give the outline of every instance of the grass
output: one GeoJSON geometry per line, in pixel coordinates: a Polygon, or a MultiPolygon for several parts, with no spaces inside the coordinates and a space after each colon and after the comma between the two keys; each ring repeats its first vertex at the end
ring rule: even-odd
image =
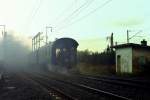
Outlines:
{"type": "Polygon", "coordinates": [[[79,73],[89,75],[95,75],[93,76],[102,75],[108,75],[116,73],[115,72],[115,66],[105,65],[96,65],[81,63],[80,62],[77,66],[77,68],[79,72],[79,73]]]}

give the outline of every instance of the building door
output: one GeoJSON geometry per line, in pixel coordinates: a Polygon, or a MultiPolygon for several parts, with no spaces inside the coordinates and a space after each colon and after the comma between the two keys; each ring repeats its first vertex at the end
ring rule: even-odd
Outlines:
{"type": "Polygon", "coordinates": [[[120,74],[121,70],[121,56],[119,55],[117,55],[117,72],[119,72],[120,74]]]}

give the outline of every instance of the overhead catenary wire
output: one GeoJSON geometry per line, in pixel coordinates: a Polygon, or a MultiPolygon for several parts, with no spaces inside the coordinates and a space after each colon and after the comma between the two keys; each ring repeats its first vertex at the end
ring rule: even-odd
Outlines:
{"type": "Polygon", "coordinates": [[[138,36],[136,35],[142,32],[142,30],[139,30],[139,31],[129,38],[130,39],[131,39],[136,36],[138,36]]]}
{"type": "Polygon", "coordinates": [[[36,9],[35,8],[35,12],[33,14],[31,18],[34,19],[34,18],[39,10],[42,4],[42,1],[44,0],[39,0],[39,3],[36,9]]]}
{"type": "Polygon", "coordinates": [[[68,16],[64,19],[58,24],[56,24],[56,27],[58,27],[63,24],[65,24],[65,23],[70,21],[73,20],[74,16],[76,19],[77,15],[78,15],[91,4],[94,0],[88,0],[76,9],[70,14],[68,15],[70,16],[68,16]]]}
{"type": "Polygon", "coordinates": [[[81,17],[73,22],[65,26],[61,27],[58,29],[56,30],[60,30],[59,31],[63,29],[76,23],[88,17],[90,17],[88,16],[94,13],[98,10],[104,7],[112,1],[114,0],[108,0],[96,8],[85,15],[81,17]]]}
{"type": "Polygon", "coordinates": [[[29,27],[27,29],[29,30],[30,29],[30,25],[31,25],[34,19],[40,8],[42,4],[43,0],[36,0],[36,2],[34,6],[27,19],[26,25],[25,26],[29,27]]]}
{"type": "Polygon", "coordinates": [[[70,3],[72,4],[69,4],[58,16],[57,15],[55,19],[52,20],[54,21],[50,23],[55,23],[53,22],[58,23],[57,21],[59,21],[62,17],[60,16],[62,16],[71,9],[76,1],[77,0],[72,0],[74,1],[70,3]]]}

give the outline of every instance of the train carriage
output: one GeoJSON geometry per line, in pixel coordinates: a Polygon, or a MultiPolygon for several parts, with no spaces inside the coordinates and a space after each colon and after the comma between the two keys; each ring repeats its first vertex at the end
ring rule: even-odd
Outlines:
{"type": "Polygon", "coordinates": [[[71,38],[59,38],[61,39],[57,39],[53,42],[50,42],[50,43],[42,47],[41,47],[35,51],[33,52],[32,53],[32,61],[38,65],[41,66],[47,66],[49,65],[54,67],[59,66],[59,68],[63,67],[64,68],[69,69],[76,65],[77,61],[77,49],[78,45],[79,45],[77,41],[71,38]]]}

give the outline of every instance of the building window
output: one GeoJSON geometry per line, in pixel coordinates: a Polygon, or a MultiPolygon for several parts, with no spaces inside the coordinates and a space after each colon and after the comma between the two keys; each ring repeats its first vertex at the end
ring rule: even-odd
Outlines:
{"type": "Polygon", "coordinates": [[[144,67],[144,66],[146,63],[146,58],[144,56],[140,56],[139,58],[139,62],[138,60],[140,67],[144,67]]]}
{"type": "Polygon", "coordinates": [[[117,55],[117,72],[121,72],[121,56],[119,55],[117,55]]]}

